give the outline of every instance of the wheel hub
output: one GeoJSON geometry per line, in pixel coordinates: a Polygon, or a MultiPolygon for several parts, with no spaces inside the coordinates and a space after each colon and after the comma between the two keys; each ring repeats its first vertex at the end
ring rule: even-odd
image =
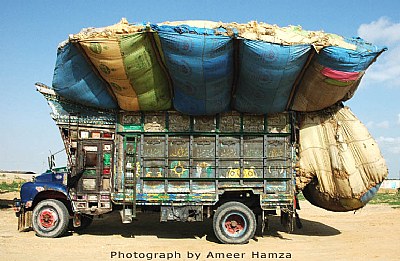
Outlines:
{"type": "Polygon", "coordinates": [[[45,228],[49,228],[53,227],[56,223],[58,219],[57,214],[53,211],[50,209],[44,209],[44,210],[40,212],[39,218],[39,222],[41,226],[45,228]]]}
{"type": "Polygon", "coordinates": [[[245,221],[242,216],[235,214],[231,214],[233,215],[228,216],[225,222],[225,228],[228,233],[232,235],[238,234],[242,232],[245,228],[245,221]]]}

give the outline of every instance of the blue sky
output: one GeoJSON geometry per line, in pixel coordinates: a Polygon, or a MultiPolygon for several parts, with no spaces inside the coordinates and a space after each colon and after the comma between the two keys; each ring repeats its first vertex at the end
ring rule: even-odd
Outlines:
{"type": "MultiPolygon", "coordinates": [[[[34,83],[39,81],[51,86],[58,43],[68,38],[69,34],[76,33],[86,27],[100,27],[117,23],[123,16],[130,22],[158,22],[180,20],[206,20],[244,23],[254,20],[282,26],[299,25],[308,30],[321,30],[346,36],[359,36],[377,45],[386,45],[389,49],[367,71],[354,97],[345,103],[367,127],[380,146],[389,168],[389,177],[396,178],[400,176],[400,72],[400,2],[391,0],[333,1],[266,1],[210,1],[206,0],[160,1],[47,1],[3,1],[0,10],[0,69],[0,108],[1,114],[0,137],[0,170],[21,170],[41,172],[47,168],[47,158],[49,151],[56,152],[63,148],[57,128],[49,115],[50,109],[42,96],[35,91],[34,83]]],[[[65,157],[57,156],[59,166],[65,163],[65,157]]]]}

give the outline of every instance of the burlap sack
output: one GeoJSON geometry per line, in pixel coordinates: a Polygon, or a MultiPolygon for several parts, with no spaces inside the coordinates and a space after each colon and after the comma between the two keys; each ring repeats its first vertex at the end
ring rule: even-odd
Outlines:
{"type": "Polygon", "coordinates": [[[347,107],[336,106],[326,110],[317,112],[300,114],[300,135],[299,168],[296,185],[298,190],[302,190],[305,197],[313,204],[332,211],[348,211],[360,208],[370,200],[374,193],[377,189],[388,173],[385,161],[381,154],[377,144],[366,128],[347,107]]]}

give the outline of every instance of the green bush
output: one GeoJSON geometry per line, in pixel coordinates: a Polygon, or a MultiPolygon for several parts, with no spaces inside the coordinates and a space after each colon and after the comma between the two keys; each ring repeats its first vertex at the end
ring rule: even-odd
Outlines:
{"type": "MultiPolygon", "coordinates": [[[[368,204],[387,204],[397,208],[398,207],[400,207],[400,191],[396,193],[377,193],[368,204]]],[[[301,192],[298,195],[298,199],[301,200],[306,200],[301,192]]]]}
{"type": "Polygon", "coordinates": [[[0,192],[10,192],[19,191],[21,186],[24,182],[20,182],[14,181],[11,183],[2,182],[0,185],[0,192]]]}
{"type": "Polygon", "coordinates": [[[395,206],[400,206],[400,192],[396,192],[398,193],[380,193],[376,194],[372,200],[368,203],[375,204],[387,204],[395,206]]]}

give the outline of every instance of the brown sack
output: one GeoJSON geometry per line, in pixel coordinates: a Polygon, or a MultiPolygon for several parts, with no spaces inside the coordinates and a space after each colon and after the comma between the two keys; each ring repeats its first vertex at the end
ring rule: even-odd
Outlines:
{"type": "Polygon", "coordinates": [[[300,114],[300,133],[299,170],[296,185],[298,190],[302,190],[306,198],[312,203],[323,208],[334,211],[347,211],[357,209],[365,205],[373,197],[366,193],[373,189],[377,190],[388,173],[385,161],[381,154],[377,144],[366,128],[355,116],[348,107],[335,106],[329,109],[317,112],[300,114]]]}
{"type": "Polygon", "coordinates": [[[349,99],[353,96],[359,85],[364,72],[360,72],[360,77],[357,81],[342,82],[339,84],[337,80],[334,85],[331,79],[321,74],[321,71],[324,67],[318,63],[314,58],[310,64],[310,65],[306,70],[302,80],[297,90],[292,106],[292,110],[306,112],[317,111],[331,106],[340,101],[345,101],[349,99]]]}

